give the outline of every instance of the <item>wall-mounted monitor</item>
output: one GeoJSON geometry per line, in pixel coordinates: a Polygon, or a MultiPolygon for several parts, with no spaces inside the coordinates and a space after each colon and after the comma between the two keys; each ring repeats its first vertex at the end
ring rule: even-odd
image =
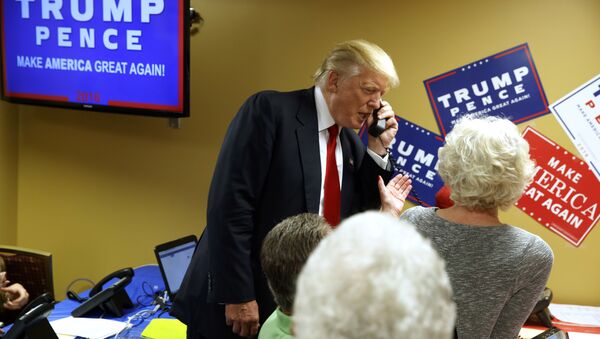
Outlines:
{"type": "Polygon", "coordinates": [[[11,102],[120,113],[170,117],[189,117],[189,48],[190,0],[0,0],[2,65],[2,98],[11,102]]]}

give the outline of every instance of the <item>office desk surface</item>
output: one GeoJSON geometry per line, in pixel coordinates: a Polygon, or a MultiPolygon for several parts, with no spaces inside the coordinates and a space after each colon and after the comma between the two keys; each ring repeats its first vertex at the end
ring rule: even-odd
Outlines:
{"type": "MultiPolygon", "coordinates": [[[[164,291],[165,287],[159,269],[157,265],[144,265],[134,269],[134,275],[130,284],[125,288],[135,307],[128,309],[124,309],[124,314],[121,318],[105,314],[99,317],[126,322],[131,316],[142,310],[150,310],[155,307],[151,304],[154,298],[153,293],[157,291],[164,291]]],[[[151,320],[158,317],[165,318],[172,318],[168,313],[159,310],[155,314],[148,318],[138,322],[134,322],[134,327],[119,334],[119,339],[124,338],[141,338],[141,333],[151,320]]],[[[70,316],[72,311],[81,304],[68,298],[55,305],[55,308],[49,316],[47,320],[52,321],[70,316]]],[[[83,292],[82,296],[87,296],[87,292],[83,292]]]]}

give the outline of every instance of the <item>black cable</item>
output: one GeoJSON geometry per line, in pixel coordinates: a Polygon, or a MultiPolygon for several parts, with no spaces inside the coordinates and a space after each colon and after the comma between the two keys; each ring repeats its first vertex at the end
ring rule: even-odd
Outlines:
{"type": "Polygon", "coordinates": [[[141,306],[146,307],[151,306],[152,304],[153,298],[146,295],[141,295],[136,298],[136,303],[141,306]],[[143,298],[147,298],[146,300],[142,300],[143,298]]]}
{"type": "Polygon", "coordinates": [[[94,281],[90,280],[92,279],[84,278],[77,278],[75,279],[69,283],[66,289],[66,291],[69,291],[74,284],[80,281],[84,281],[89,283],[93,286],[95,285],[94,281]]]}
{"type": "Polygon", "coordinates": [[[141,288],[144,294],[145,295],[140,295],[136,298],[136,302],[140,305],[144,307],[151,306],[153,302],[154,302],[157,295],[160,295],[161,291],[154,292],[152,285],[147,281],[143,281],[141,285],[141,288]],[[148,298],[146,299],[144,301],[144,298],[148,298]]]}
{"type": "MultiPolygon", "coordinates": [[[[146,295],[147,296],[154,297],[156,293],[152,287],[152,285],[147,281],[143,281],[141,285],[142,290],[146,295]],[[147,285],[150,289],[150,291],[145,290],[147,285]]],[[[159,291],[158,293],[160,293],[159,291]]]]}
{"type": "Polygon", "coordinates": [[[77,278],[70,282],[66,288],[65,294],[67,297],[69,299],[77,301],[81,303],[85,301],[88,298],[82,298],[75,292],[70,289],[78,282],[83,281],[89,283],[92,287],[95,286],[95,282],[87,278],[77,278]]]}
{"type": "Polygon", "coordinates": [[[171,308],[170,306],[166,307],[157,315],[157,318],[160,318],[163,314],[167,313],[168,314],[170,312],[171,308]]]}

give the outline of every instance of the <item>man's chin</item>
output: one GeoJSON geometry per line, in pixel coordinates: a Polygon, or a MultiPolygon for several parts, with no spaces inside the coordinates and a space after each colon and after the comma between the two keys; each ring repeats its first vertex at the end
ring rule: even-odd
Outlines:
{"type": "Polygon", "coordinates": [[[345,128],[356,129],[360,129],[362,126],[364,121],[361,119],[349,119],[341,123],[338,123],[338,125],[345,128]]]}
{"type": "Polygon", "coordinates": [[[363,125],[367,123],[367,122],[366,118],[365,120],[358,121],[356,122],[352,122],[354,123],[353,128],[356,129],[360,129],[363,125]]]}
{"type": "Polygon", "coordinates": [[[343,126],[346,128],[357,130],[361,128],[362,126],[362,124],[358,124],[354,123],[350,126],[343,126]]]}

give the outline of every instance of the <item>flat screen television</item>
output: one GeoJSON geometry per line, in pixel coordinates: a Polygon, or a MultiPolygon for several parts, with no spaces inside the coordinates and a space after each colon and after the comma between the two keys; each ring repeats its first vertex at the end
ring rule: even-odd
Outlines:
{"type": "Polygon", "coordinates": [[[190,0],[0,0],[2,64],[2,98],[11,102],[98,111],[168,117],[189,117],[189,78],[190,0]]]}

